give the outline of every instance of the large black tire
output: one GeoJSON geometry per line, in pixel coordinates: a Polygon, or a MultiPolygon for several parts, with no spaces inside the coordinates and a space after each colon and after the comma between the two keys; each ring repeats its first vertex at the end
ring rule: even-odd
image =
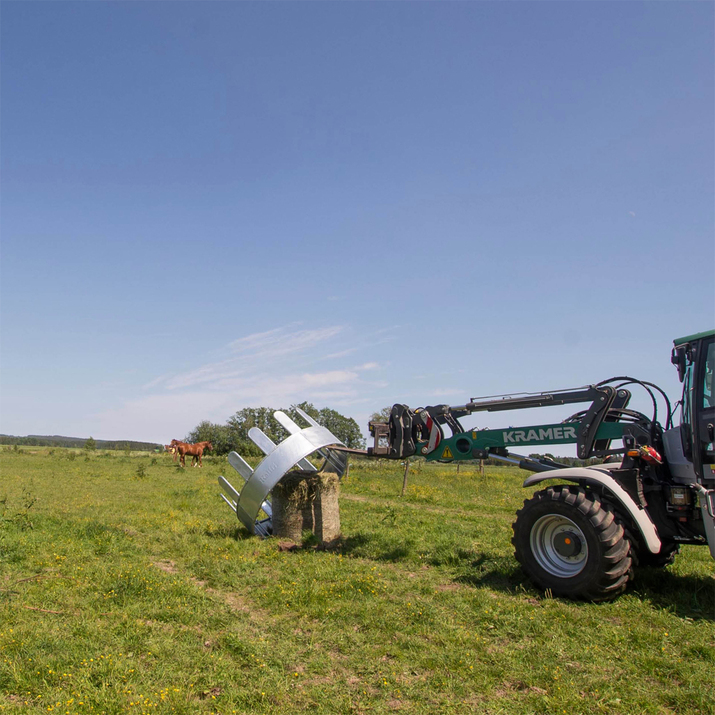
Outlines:
{"type": "Polygon", "coordinates": [[[613,508],[596,494],[576,486],[560,485],[538,492],[524,503],[513,526],[515,555],[525,573],[540,588],[556,596],[594,601],[612,600],[626,589],[631,568],[630,544],[621,525],[614,516],[613,508]]]}

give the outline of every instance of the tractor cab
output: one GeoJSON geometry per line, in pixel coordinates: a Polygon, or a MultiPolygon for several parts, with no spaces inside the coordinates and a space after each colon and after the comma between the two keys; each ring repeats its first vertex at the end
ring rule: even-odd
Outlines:
{"type": "Polygon", "coordinates": [[[715,368],[715,330],[675,339],[671,361],[677,367],[679,378],[683,385],[680,413],[680,425],[667,431],[664,436],[666,454],[673,478],[682,483],[699,483],[711,489],[715,486],[715,396],[713,392],[713,372],[715,368]]]}

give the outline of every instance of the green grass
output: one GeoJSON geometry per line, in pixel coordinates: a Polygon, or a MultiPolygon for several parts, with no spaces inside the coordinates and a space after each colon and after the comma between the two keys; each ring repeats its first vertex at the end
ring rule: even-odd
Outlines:
{"type": "Polygon", "coordinates": [[[526,473],[510,468],[488,468],[485,477],[466,467],[424,465],[410,473],[406,497],[400,497],[402,470],[399,464],[355,463],[341,487],[341,519],[344,542],[339,551],[281,551],[277,542],[248,536],[219,496],[218,474],[242,483],[223,458],[204,459],[204,469],[177,469],[168,455],[74,452],[56,447],[0,450],[0,712],[103,713],[436,713],[703,713],[715,711],[715,583],[708,548],[687,546],[668,570],[641,570],[633,586],[618,601],[597,605],[548,598],[524,580],[510,546],[512,516],[529,492],[520,487],[526,473]]]}

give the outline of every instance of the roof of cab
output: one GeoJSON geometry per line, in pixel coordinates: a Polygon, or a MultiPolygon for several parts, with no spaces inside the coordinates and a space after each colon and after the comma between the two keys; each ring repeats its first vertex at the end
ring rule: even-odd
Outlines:
{"type": "Polygon", "coordinates": [[[674,341],[674,345],[678,346],[696,340],[703,338],[708,337],[715,335],[715,329],[710,330],[676,339],[674,341]]]}

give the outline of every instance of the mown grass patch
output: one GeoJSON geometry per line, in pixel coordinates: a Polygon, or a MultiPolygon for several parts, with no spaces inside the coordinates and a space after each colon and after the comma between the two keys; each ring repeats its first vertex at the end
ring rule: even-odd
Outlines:
{"type": "Polygon", "coordinates": [[[715,710],[711,675],[715,664],[715,583],[708,548],[687,547],[668,570],[642,570],[630,590],[616,602],[598,605],[553,599],[533,589],[515,564],[510,543],[513,515],[527,494],[520,486],[525,473],[507,468],[488,468],[485,476],[466,466],[420,464],[411,470],[404,498],[400,464],[355,462],[342,485],[341,510],[343,545],[335,551],[281,551],[276,541],[247,536],[219,496],[218,475],[233,473],[224,459],[208,457],[202,469],[177,469],[170,457],[100,453],[67,458],[65,449],[0,451],[0,711],[76,713],[497,713],[703,713],[715,710]]]}

